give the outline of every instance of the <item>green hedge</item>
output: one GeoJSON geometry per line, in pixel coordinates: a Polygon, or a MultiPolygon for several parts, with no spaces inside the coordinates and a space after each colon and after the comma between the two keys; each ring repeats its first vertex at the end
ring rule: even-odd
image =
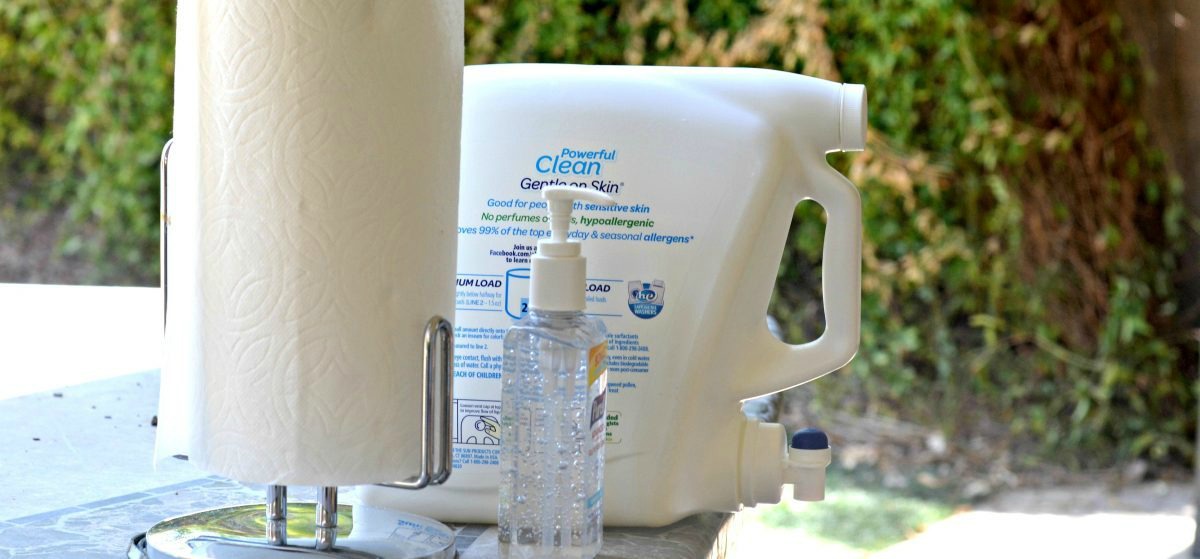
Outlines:
{"type": "Polygon", "coordinates": [[[60,244],[64,256],[78,255],[91,262],[97,282],[152,283],[157,276],[158,199],[156,167],[160,150],[171,129],[174,2],[149,2],[85,0],[6,0],[0,7],[0,195],[8,213],[64,210],[73,226],[67,228],[60,244]]]}
{"type": "MultiPolygon", "coordinates": [[[[1180,181],[1171,179],[1138,114],[1142,77],[1136,51],[1111,5],[1092,0],[966,2],[949,0],[642,0],[467,0],[467,62],[534,61],[616,64],[743,65],[775,68],[868,85],[871,103],[869,152],[833,159],[862,188],[866,221],[863,344],[850,372],[816,384],[817,409],[889,415],[944,429],[956,451],[983,435],[994,449],[1029,449],[1029,455],[1086,468],[1142,456],[1159,463],[1178,463],[1190,454],[1194,396],[1184,330],[1176,322],[1175,277],[1188,220],[1180,205],[1180,181]]],[[[173,2],[8,0],[0,9],[0,167],[4,172],[0,193],[9,213],[61,208],[75,225],[62,241],[62,253],[87,255],[101,281],[154,283],[157,273],[157,156],[170,127],[173,2]]],[[[816,291],[822,226],[820,210],[804,205],[799,209],[774,306],[798,340],[819,334],[822,319],[816,291]]]]}

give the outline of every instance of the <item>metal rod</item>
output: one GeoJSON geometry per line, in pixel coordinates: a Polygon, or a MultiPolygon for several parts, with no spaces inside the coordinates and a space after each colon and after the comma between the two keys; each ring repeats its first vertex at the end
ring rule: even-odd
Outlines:
{"type": "Polygon", "coordinates": [[[453,395],[452,387],[453,377],[452,367],[453,359],[453,328],[449,321],[439,316],[433,316],[426,325],[424,342],[423,363],[424,372],[423,391],[420,471],[417,475],[403,481],[376,484],[385,487],[405,489],[421,489],[429,485],[439,485],[449,478],[452,466],[452,451],[453,423],[452,419],[453,395]]]}
{"type": "Polygon", "coordinates": [[[171,138],[165,143],[160,158],[160,288],[162,292],[164,331],[166,326],[167,298],[167,288],[168,284],[167,269],[168,250],[167,245],[169,221],[168,206],[168,167],[169,155],[175,139],[171,138]]]}
{"type": "Polygon", "coordinates": [[[267,489],[266,515],[269,520],[280,520],[287,517],[287,486],[283,485],[269,485],[267,489]]]}
{"type": "Polygon", "coordinates": [[[315,514],[316,518],[316,540],[315,549],[319,551],[327,551],[332,550],[336,542],[338,519],[338,487],[321,487],[318,494],[315,514]]]}
{"type": "Polygon", "coordinates": [[[267,542],[271,545],[282,546],[287,544],[287,485],[268,485],[267,490],[267,498],[265,510],[267,523],[266,532],[267,542]]]}
{"type": "Polygon", "coordinates": [[[287,547],[287,531],[288,523],[286,518],[283,519],[268,519],[266,522],[266,541],[267,545],[278,547],[287,547]]]}
{"type": "Polygon", "coordinates": [[[440,395],[435,395],[434,401],[440,409],[441,424],[433,430],[438,435],[434,445],[441,451],[434,455],[441,459],[434,461],[431,483],[437,485],[445,483],[449,478],[452,469],[453,437],[453,339],[453,327],[447,320],[439,320],[437,327],[441,342],[440,360],[431,376],[440,384],[440,395]]]}
{"type": "Polygon", "coordinates": [[[318,526],[332,528],[337,526],[338,487],[334,486],[320,488],[318,495],[316,507],[316,521],[318,526]]]}

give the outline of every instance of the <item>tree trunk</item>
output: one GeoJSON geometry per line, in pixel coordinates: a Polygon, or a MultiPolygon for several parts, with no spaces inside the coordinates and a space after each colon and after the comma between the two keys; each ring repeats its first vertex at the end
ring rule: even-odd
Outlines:
{"type": "MultiPolygon", "coordinates": [[[[1118,0],[1117,5],[1133,38],[1140,46],[1147,71],[1147,81],[1142,98],[1142,113],[1146,119],[1155,142],[1166,153],[1171,170],[1182,180],[1184,187],[1184,201],[1190,218],[1200,217],[1200,0],[1118,0]]],[[[1184,254],[1180,281],[1181,317],[1187,326],[1200,327],[1200,235],[1188,227],[1188,249],[1184,254]]]]}

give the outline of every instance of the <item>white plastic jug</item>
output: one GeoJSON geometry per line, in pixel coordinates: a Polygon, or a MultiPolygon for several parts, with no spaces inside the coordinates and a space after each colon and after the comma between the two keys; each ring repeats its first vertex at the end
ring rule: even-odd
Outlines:
{"type": "Polygon", "coordinates": [[[465,72],[459,228],[455,366],[456,423],[453,474],[446,485],[417,493],[365,487],[363,498],[369,504],[415,511],[447,521],[494,522],[496,513],[501,337],[527,304],[529,259],[537,239],[549,235],[539,189],[563,184],[606,191],[619,201],[612,209],[577,202],[573,235],[586,235],[585,254],[589,261],[588,312],[603,317],[609,329],[609,384],[605,514],[607,525],[661,526],[695,512],[779,502],[784,483],[796,483],[818,499],[827,459],[816,467],[789,458],[783,426],[744,419],[738,402],[805,383],[845,365],[857,351],[860,313],[861,210],[857,189],[825,161],[827,152],[862,150],[865,142],[865,89],[777,71],[750,69],[520,65],[470,66],[465,72]],[[798,346],[785,345],[770,334],[764,319],[795,207],[805,199],[822,204],[828,217],[823,254],[823,298],[827,327],[820,339],[798,346]]]}

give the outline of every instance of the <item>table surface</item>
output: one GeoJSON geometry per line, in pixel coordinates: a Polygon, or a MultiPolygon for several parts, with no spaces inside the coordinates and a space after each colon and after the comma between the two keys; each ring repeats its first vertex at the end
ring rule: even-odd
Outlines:
{"type": "MultiPolygon", "coordinates": [[[[263,496],[262,489],[215,477],[209,477],[0,522],[0,557],[98,559],[125,558],[131,537],[163,519],[213,507],[254,502],[263,496]]],[[[606,529],[604,548],[599,557],[603,559],[671,559],[722,558],[728,548],[731,528],[735,525],[727,514],[708,513],[690,517],[667,527],[635,529],[606,529]]],[[[456,545],[461,559],[490,559],[498,556],[495,526],[453,525],[456,535],[456,545]]],[[[312,490],[294,488],[290,491],[296,500],[310,500],[315,496],[312,490]]],[[[355,500],[351,492],[343,502],[353,504],[355,500]]]]}
{"type": "MultiPolygon", "coordinates": [[[[0,557],[96,559],[125,558],[129,539],[163,519],[214,507],[263,501],[265,489],[206,475],[184,461],[170,460],[155,466],[151,460],[155,430],[150,421],[156,412],[158,372],[152,371],[0,400],[0,469],[5,475],[5,483],[0,485],[0,557]]],[[[610,559],[687,559],[724,557],[730,546],[731,534],[738,524],[727,514],[711,513],[693,516],[666,527],[650,529],[605,529],[605,544],[600,557],[610,559]]],[[[496,530],[491,526],[461,525],[455,527],[460,558],[485,559],[497,556],[496,530]]],[[[311,500],[315,495],[313,488],[288,488],[292,501],[311,500]]],[[[357,503],[353,489],[343,491],[342,503],[357,503]]]]}

